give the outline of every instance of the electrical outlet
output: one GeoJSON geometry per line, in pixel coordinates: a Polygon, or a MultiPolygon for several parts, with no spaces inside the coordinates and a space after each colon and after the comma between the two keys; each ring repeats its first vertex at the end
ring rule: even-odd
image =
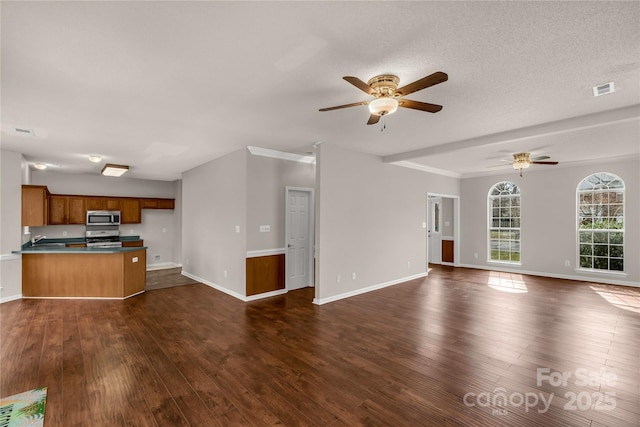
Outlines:
{"type": "Polygon", "coordinates": [[[411,268],[411,263],[409,260],[407,263],[407,268],[411,268]]]}
{"type": "Polygon", "coordinates": [[[353,272],[352,275],[352,280],[356,280],[356,276],[357,277],[355,272],[353,272]]]}
{"type": "Polygon", "coordinates": [[[160,255],[154,255],[154,261],[160,261],[161,257],[160,255]]]}
{"type": "Polygon", "coordinates": [[[478,257],[478,253],[474,253],[474,258],[477,259],[478,257]]]}
{"type": "Polygon", "coordinates": [[[338,275],[336,277],[336,283],[340,283],[341,281],[341,277],[342,276],[338,275]]]}
{"type": "Polygon", "coordinates": [[[137,258],[139,257],[133,257],[132,259],[132,263],[137,263],[139,259],[137,258]]]}
{"type": "Polygon", "coordinates": [[[189,258],[186,258],[186,264],[189,265],[189,258]]]}
{"type": "Polygon", "coordinates": [[[228,278],[228,271],[226,270],[225,269],[223,273],[224,277],[224,278],[228,278]]]}
{"type": "Polygon", "coordinates": [[[166,227],[163,227],[162,229],[162,233],[166,233],[167,230],[166,227]]]}
{"type": "Polygon", "coordinates": [[[571,265],[569,260],[565,260],[564,264],[566,268],[567,267],[571,267],[569,266],[571,265]]]}
{"type": "Polygon", "coordinates": [[[422,223],[422,228],[425,229],[427,228],[427,223],[425,222],[422,223]]]}
{"type": "Polygon", "coordinates": [[[240,226],[238,225],[235,226],[235,231],[236,233],[240,233],[240,226]]]}
{"type": "Polygon", "coordinates": [[[62,237],[67,236],[67,231],[65,230],[66,231],[62,231],[62,236],[64,236],[62,237]]]}
{"type": "Polygon", "coordinates": [[[259,230],[259,231],[263,233],[264,232],[270,232],[270,225],[260,225],[259,230]]]}

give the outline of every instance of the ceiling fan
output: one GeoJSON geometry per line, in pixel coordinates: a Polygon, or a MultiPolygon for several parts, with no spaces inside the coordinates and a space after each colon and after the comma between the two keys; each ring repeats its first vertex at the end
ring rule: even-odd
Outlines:
{"type": "Polygon", "coordinates": [[[549,156],[538,156],[531,158],[529,152],[523,152],[521,153],[512,154],[514,159],[512,163],[513,168],[520,171],[520,176],[522,176],[522,170],[528,168],[533,164],[552,165],[556,165],[559,163],[556,161],[544,161],[550,158],[549,156]]]}
{"type": "Polygon", "coordinates": [[[400,107],[414,109],[434,113],[438,112],[442,109],[441,105],[427,103],[405,99],[402,97],[437,84],[447,81],[449,76],[445,73],[439,71],[407,85],[398,88],[400,80],[396,75],[379,75],[372,78],[366,83],[356,77],[348,76],[342,78],[369,95],[374,96],[373,100],[354,103],[320,109],[319,111],[328,111],[357,106],[368,105],[371,114],[367,123],[369,125],[377,123],[382,116],[392,114],[400,107]]]}

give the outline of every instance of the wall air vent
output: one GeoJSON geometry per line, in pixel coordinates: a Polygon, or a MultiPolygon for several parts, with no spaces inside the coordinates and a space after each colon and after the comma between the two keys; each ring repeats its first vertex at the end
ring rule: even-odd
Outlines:
{"type": "Polygon", "coordinates": [[[611,82],[596,86],[593,87],[593,94],[595,97],[611,93],[615,91],[614,84],[614,82],[611,82]]]}

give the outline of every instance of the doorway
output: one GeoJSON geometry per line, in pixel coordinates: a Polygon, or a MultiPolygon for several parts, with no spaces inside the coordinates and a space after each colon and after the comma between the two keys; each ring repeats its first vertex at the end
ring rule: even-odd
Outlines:
{"type": "Polygon", "coordinates": [[[286,244],[285,261],[285,287],[287,291],[314,286],[314,234],[315,230],[314,207],[314,189],[297,187],[286,187],[286,201],[285,240],[286,244]]]}
{"type": "Polygon", "coordinates": [[[455,196],[443,194],[427,193],[427,219],[426,223],[427,233],[427,264],[459,265],[459,237],[460,233],[459,210],[459,196],[455,196]]]}

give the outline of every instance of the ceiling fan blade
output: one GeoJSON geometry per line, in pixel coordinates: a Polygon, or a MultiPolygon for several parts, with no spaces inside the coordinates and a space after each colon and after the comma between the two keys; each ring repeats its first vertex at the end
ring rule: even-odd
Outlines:
{"type": "Polygon", "coordinates": [[[348,104],[337,106],[319,109],[321,112],[334,110],[358,106],[367,105],[369,104],[369,101],[362,101],[364,102],[359,102],[348,104]]]}
{"type": "Polygon", "coordinates": [[[443,107],[440,105],[433,104],[416,101],[404,99],[400,99],[398,102],[398,107],[408,108],[435,113],[441,110],[443,107]]]}
{"type": "Polygon", "coordinates": [[[370,125],[378,123],[381,117],[381,116],[375,114],[371,114],[369,119],[367,123],[367,125],[370,125]]]}
{"type": "Polygon", "coordinates": [[[537,164],[552,165],[556,165],[560,162],[554,161],[532,161],[531,164],[537,164]]]}
{"type": "Polygon", "coordinates": [[[343,79],[350,83],[359,89],[366,93],[370,95],[373,95],[374,91],[370,86],[358,78],[356,77],[348,76],[344,76],[343,79]]]}
{"type": "Polygon", "coordinates": [[[448,74],[439,71],[430,75],[400,88],[396,89],[395,94],[398,94],[400,96],[405,96],[412,93],[426,88],[446,81],[448,80],[448,74]]]}
{"type": "Polygon", "coordinates": [[[550,158],[549,156],[541,155],[542,156],[537,156],[530,159],[530,160],[535,161],[546,160],[550,158]]]}

